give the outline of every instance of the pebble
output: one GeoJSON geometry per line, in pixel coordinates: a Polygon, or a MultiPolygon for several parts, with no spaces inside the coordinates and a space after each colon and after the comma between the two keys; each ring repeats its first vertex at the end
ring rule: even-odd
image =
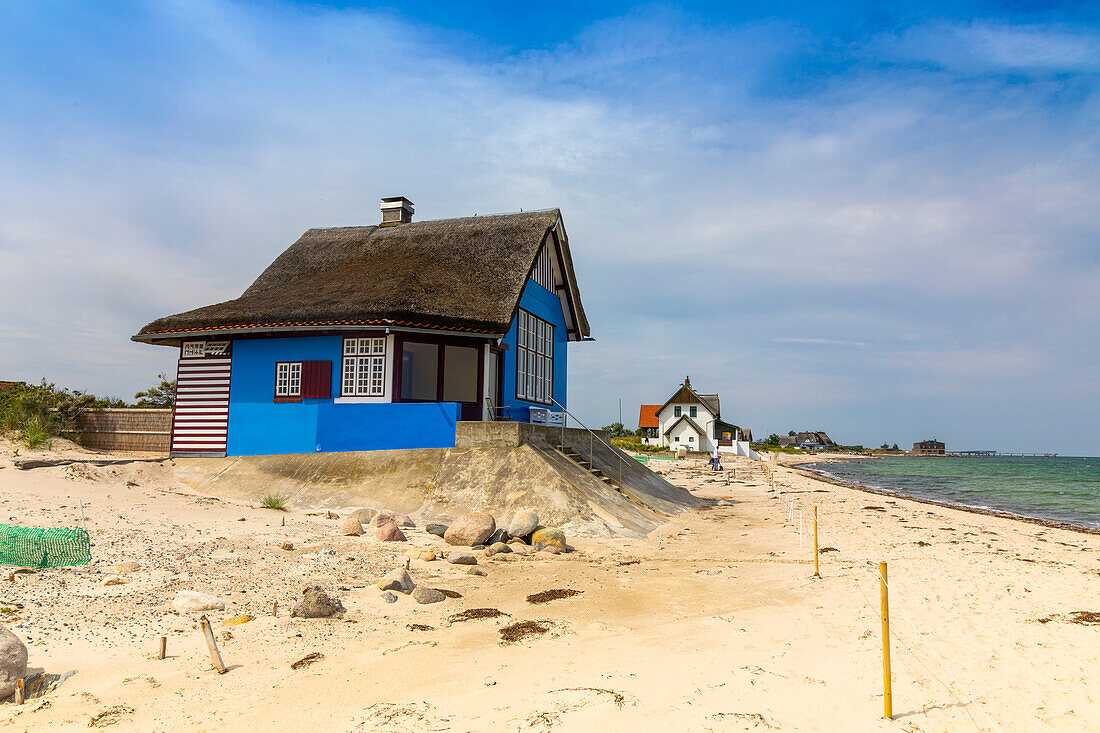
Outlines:
{"type": "Polygon", "coordinates": [[[288,541],[284,541],[280,546],[280,549],[287,551],[292,551],[296,548],[293,543],[288,541]]]}
{"type": "Polygon", "coordinates": [[[378,586],[380,590],[385,591],[393,590],[408,594],[414,590],[416,586],[411,577],[405,569],[402,567],[394,570],[389,573],[379,581],[378,586]]]}
{"type": "Polygon", "coordinates": [[[102,581],[102,586],[110,586],[117,585],[128,584],[130,581],[117,575],[113,575],[106,578],[102,581]]]}
{"type": "Polygon", "coordinates": [[[466,574],[473,576],[479,576],[483,577],[487,576],[487,572],[478,567],[471,567],[466,570],[466,574]]]}
{"type": "Polygon", "coordinates": [[[383,601],[387,603],[394,603],[398,600],[398,596],[395,593],[387,591],[381,594],[383,601]]]}
{"type": "Polygon", "coordinates": [[[513,551],[511,547],[503,542],[499,541],[493,544],[488,548],[497,554],[503,554],[512,553],[513,551]]]}

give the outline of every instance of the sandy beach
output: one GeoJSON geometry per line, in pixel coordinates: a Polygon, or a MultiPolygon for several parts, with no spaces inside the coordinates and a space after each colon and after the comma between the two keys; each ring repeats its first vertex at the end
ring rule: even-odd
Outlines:
{"type": "MultiPolygon", "coordinates": [[[[869,493],[819,480],[779,463],[773,470],[784,499],[770,489],[760,463],[728,462],[720,475],[689,461],[663,466],[669,480],[704,498],[727,498],[730,504],[683,512],[643,539],[571,538],[572,554],[478,559],[485,577],[468,575],[464,566],[412,560],[413,580],[459,595],[433,605],[382,602],[376,583],[384,573],[403,564],[408,546],[446,548],[417,515],[406,544],[337,536],[336,521],[300,505],[285,513],[201,494],[179,481],[172,461],[18,469],[10,446],[4,444],[0,461],[0,522],[33,526],[73,526],[82,500],[93,542],[93,563],[85,568],[36,571],[0,578],[1,621],[29,646],[31,671],[77,672],[46,697],[0,708],[0,727],[12,731],[89,729],[168,731],[185,729],[487,731],[789,730],[858,731],[1087,730],[1100,729],[1100,627],[1077,622],[1074,612],[1100,610],[1100,536],[869,493]],[[877,562],[889,561],[893,618],[894,721],[883,720],[877,562]],[[195,617],[174,611],[172,597],[187,589],[216,594],[230,603],[225,611],[209,613],[228,672],[215,674],[195,617]],[[307,585],[318,585],[341,599],[348,612],[340,619],[292,619],[287,612],[307,585]],[[814,505],[820,513],[821,578],[814,578],[808,514],[814,505]],[[538,632],[516,640],[501,629],[526,620],[538,632]],[[528,596],[550,590],[578,591],[544,603],[529,603],[528,596]],[[464,620],[455,616],[470,609],[497,609],[498,617],[464,620]],[[225,627],[224,620],[244,613],[257,617],[247,624],[225,627]],[[166,660],[154,658],[160,636],[168,637],[166,660]],[[116,566],[130,560],[142,569],[121,574],[116,566]],[[294,670],[291,665],[313,653],[317,660],[294,670]],[[112,574],[129,582],[104,586],[112,574]],[[798,509],[806,519],[800,544],[798,509]],[[795,500],[794,521],[784,501],[795,500]]],[[[49,454],[87,459],[88,453],[70,449],[49,454]]]]}

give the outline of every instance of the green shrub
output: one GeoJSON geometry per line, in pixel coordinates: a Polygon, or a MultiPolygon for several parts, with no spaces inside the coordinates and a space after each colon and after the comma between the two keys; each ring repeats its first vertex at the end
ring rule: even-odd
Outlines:
{"type": "Polygon", "coordinates": [[[656,446],[646,444],[641,437],[628,435],[623,437],[613,437],[610,442],[614,445],[622,449],[637,452],[651,453],[660,452],[667,449],[656,446]]]}
{"type": "Polygon", "coordinates": [[[260,502],[260,507],[285,511],[288,499],[284,495],[277,493],[267,493],[262,496],[260,502]]]}
{"type": "Polygon", "coordinates": [[[23,424],[19,435],[27,447],[34,449],[45,445],[49,448],[50,440],[50,433],[43,421],[37,416],[33,416],[23,424]]]}

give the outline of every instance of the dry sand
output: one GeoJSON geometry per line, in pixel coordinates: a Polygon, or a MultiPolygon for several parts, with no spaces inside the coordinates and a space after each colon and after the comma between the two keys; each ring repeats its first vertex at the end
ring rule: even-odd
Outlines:
{"type": "Polygon", "coordinates": [[[88,568],[20,573],[11,584],[0,578],[0,608],[13,608],[4,622],[29,645],[31,670],[78,672],[47,697],[20,706],[0,705],[0,728],[7,730],[195,730],[614,731],[859,730],[957,731],[994,729],[949,675],[953,673],[1002,730],[1100,730],[1100,627],[1072,623],[1072,611],[1100,611],[1100,537],[886,497],[825,483],[780,466],[775,472],[787,496],[821,512],[822,578],[813,579],[809,523],[803,541],[758,466],[740,462],[730,483],[686,462],[672,469],[667,478],[704,497],[732,497],[732,505],[685,512],[643,539],[571,539],[578,551],[558,557],[480,561],[487,577],[469,576],[461,566],[412,561],[413,579],[463,596],[423,607],[406,597],[386,605],[373,585],[412,545],[439,546],[441,541],[417,528],[407,543],[383,544],[370,537],[336,537],[336,522],[295,510],[285,514],[196,494],[177,481],[171,463],[15,469],[9,446],[0,446],[0,523],[70,527],[80,519],[76,500],[84,500],[95,560],[88,568]],[[883,721],[876,562],[888,559],[893,590],[895,721],[883,721]],[[225,612],[211,614],[229,673],[215,675],[194,617],[176,614],[170,602],[181,588],[215,593],[231,603],[225,612]],[[307,583],[319,585],[341,598],[349,613],[341,620],[292,620],[286,612],[307,583]],[[501,628],[523,621],[539,621],[547,632],[504,645],[501,628]],[[102,586],[116,564],[133,559],[144,566],[123,585],[102,586]],[[472,608],[498,608],[506,617],[449,623],[448,616],[472,608]],[[534,606],[525,597],[554,588],[579,593],[534,606]],[[951,670],[944,670],[906,622],[906,614],[951,670]],[[223,619],[246,612],[258,618],[242,626],[223,627],[223,619]],[[151,659],[161,635],[168,636],[168,659],[151,659]],[[324,657],[295,671],[290,665],[313,652],[324,657]]]}

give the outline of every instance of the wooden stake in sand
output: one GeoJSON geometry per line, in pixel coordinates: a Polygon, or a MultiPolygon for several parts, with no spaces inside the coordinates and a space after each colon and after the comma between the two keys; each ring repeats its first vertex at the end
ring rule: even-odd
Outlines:
{"type": "Polygon", "coordinates": [[[21,678],[16,681],[16,689],[14,695],[14,703],[17,705],[22,705],[25,700],[25,693],[24,680],[21,678]]]}
{"type": "Polygon", "coordinates": [[[813,538],[814,560],[814,567],[815,569],[814,576],[820,578],[819,567],[818,536],[818,530],[817,507],[813,506],[813,538]]]}
{"type": "Polygon", "coordinates": [[[273,602],[273,606],[272,613],[273,617],[277,617],[278,615],[278,603],[279,602],[275,601],[273,602]]]}
{"type": "Polygon", "coordinates": [[[884,717],[892,720],[892,681],[890,660],[889,608],[887,577],[887,562],[879,562],[882,639],[883,661],[884,703],[884,717]]]}
{"type": "Polygon", "coordinates": [[[166,656],[166,649],[167,637],[160,637],[158,659],[160,660],[164,660],[166,656]]]}
{"type": "Polygon", "coordinates": [[[219,674],[223,674],[227,671],[218,650],[210,622],[204,614],[200,619],[200,621],[213,665],[215,669],[219,674]]]}

